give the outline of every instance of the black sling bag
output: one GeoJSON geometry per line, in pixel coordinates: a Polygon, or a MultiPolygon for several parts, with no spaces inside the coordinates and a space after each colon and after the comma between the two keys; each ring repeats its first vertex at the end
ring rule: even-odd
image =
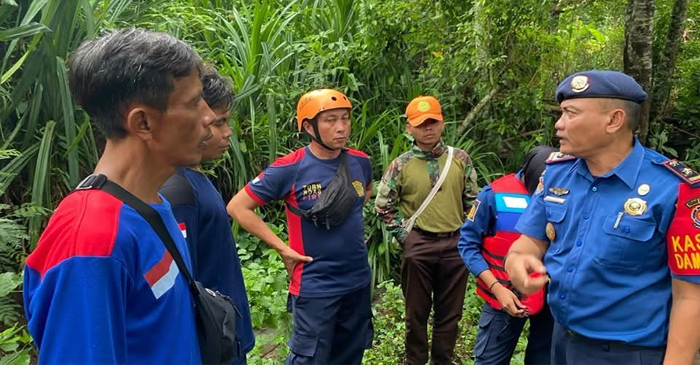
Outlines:
{"type": "Polygon", "coordinates": [[[352,212],[353,207],[358,197],[358,193],[352,185],[350,176],[347,167],[346,157],[347,151],[341,151],[339,165],[336,174],[322,193],[321,197],[314,204],[311,209],[303,209],[286,204],[291,212],[312,221],[316,227],[325,226],[328,230],[342,223],[348,214],[352,212]]]}
{"type": "Polygon", "coordinates": [[[199,282],[194,280],[186,266],[182,257],[166,227],[159,213],[153,208],[117,184],[108,180],[105,175],[89,175],[75,190],[99,189],[106,192],[127,204],[135,210],[148,222],[163,243],[189,284],[196,310],[196,317],[199,347],[203,364],[231,364],[235,356],[240,355],[240,345],[236,335],[236,317],[240,315],[230,297],[205,287],[199,282]]]}

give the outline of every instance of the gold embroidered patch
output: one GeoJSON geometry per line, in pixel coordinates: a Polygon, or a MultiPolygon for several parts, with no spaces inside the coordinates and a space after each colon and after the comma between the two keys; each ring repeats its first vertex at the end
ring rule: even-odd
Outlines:
{"type": "Polygon", "coordinates": [[[365,194],[365,188],[361,181],[356,180],[352,182],[353,187],[354,187],[359,197],[364,196],[365,194]]]}
{"type": "Polygon", "coordinates": [[[477,213],[481,203],[477,198],[472,205],[467,215],[467,220],[473,222],[475,221],[475,217],[477,213]]]}

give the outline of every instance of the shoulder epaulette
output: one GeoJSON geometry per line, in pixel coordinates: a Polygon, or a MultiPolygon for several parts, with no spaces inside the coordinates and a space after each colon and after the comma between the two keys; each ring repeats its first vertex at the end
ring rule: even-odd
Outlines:
{"type": "Polygon", "coordinates": [[[559,152],[552,152],[546,161],[547,164],[557,163],[565,161],[568,161],[576,159],[576,157],[571,155],[566,154],[559,152]]]}
{"type": "Polygon", "coordinates": [[[677,160],[674,159],[663,162],[662,165],[678,176],[684,181],[694,187],[700,187],[700,174],[689,167],[684,163],[677,160]]]}

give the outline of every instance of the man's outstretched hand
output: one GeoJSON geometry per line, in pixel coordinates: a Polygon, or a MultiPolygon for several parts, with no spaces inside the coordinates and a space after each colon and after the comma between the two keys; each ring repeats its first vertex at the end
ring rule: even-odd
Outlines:
{"type": "Polygon", "coordinates": [[[541,260],[534,255],[528,254],[523,254],[512,252],[507,257],[505,268],[509,276],[514,287],[519,291],[525,294],[530,294],[535,292],[544,287],[548,280],[546,269],[541,260]]]}

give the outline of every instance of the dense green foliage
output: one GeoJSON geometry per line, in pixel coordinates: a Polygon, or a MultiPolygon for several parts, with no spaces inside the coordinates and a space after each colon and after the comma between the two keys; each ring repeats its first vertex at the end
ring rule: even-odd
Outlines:
{"type": "MultiPolygon", "coordinates": [[[[335,87],[346,93],[354,103],[351,146],[370,153],[377,181],[390,161],[411,145],[401,116],[410,98],[428,93],[440,98],[448,124],[444,140],[468,151],[476,163],[481,184],[517,167],[524,153],[536,144],[555,144],[553,126],[559,112],[552,96],[557,83],[568,74],[580,69],[603,68],[622,69],[625,0],[572,1],[538,0],[166,0],[1,0],[0,13],[0,228],[0,274],[0,299],[0,323],[16,323],[20,312],[14,301],[22,264],[46,221],[47,213],[96,163],[104,140],[83,111],[75,106],[66,82],[65,58],[85,38],[113,28],[134,26],[169,32],[191,43],[202,56],[234,81],[237,103],[230,122],[233,128],[232,149],[223,159],[205,166],[227,199],[277,157],[304,144],[294,121],[296,100],[304,92],[317,87],[335,87]]],[[[669,108],[650,124],[650,146],[700,167],[700,2],[691,1],[686,31],[679,51],[669,108]]],[[[234,225],[257,329],[278,329],[260,333],[254,359],[274,363],[287,349],[281,345],[290,327],[285,301],[286,273],[278,256],[234,225]]],[[[367,356],[367,363],[395,363],[402,352],[402,298],[394,283],[400,250],[374,215],[370,203],[365,209],[366,232],[377,291],[375,348],[367,356]]],[[[457,349],[460,359],[469,363],[480,302],[471,295],[465,303],[464,330],[457,349]]],[[[21,324],[0,334],[0,350],[16,354],[13,361],[26,362],[28,349],[21,324]]],[[[657,0],[654,49],[662,50],[673,0],[657,0]]],[[[285,236],[282,206],[273,204],[260,211],[276,233],[285,236]]]]}

